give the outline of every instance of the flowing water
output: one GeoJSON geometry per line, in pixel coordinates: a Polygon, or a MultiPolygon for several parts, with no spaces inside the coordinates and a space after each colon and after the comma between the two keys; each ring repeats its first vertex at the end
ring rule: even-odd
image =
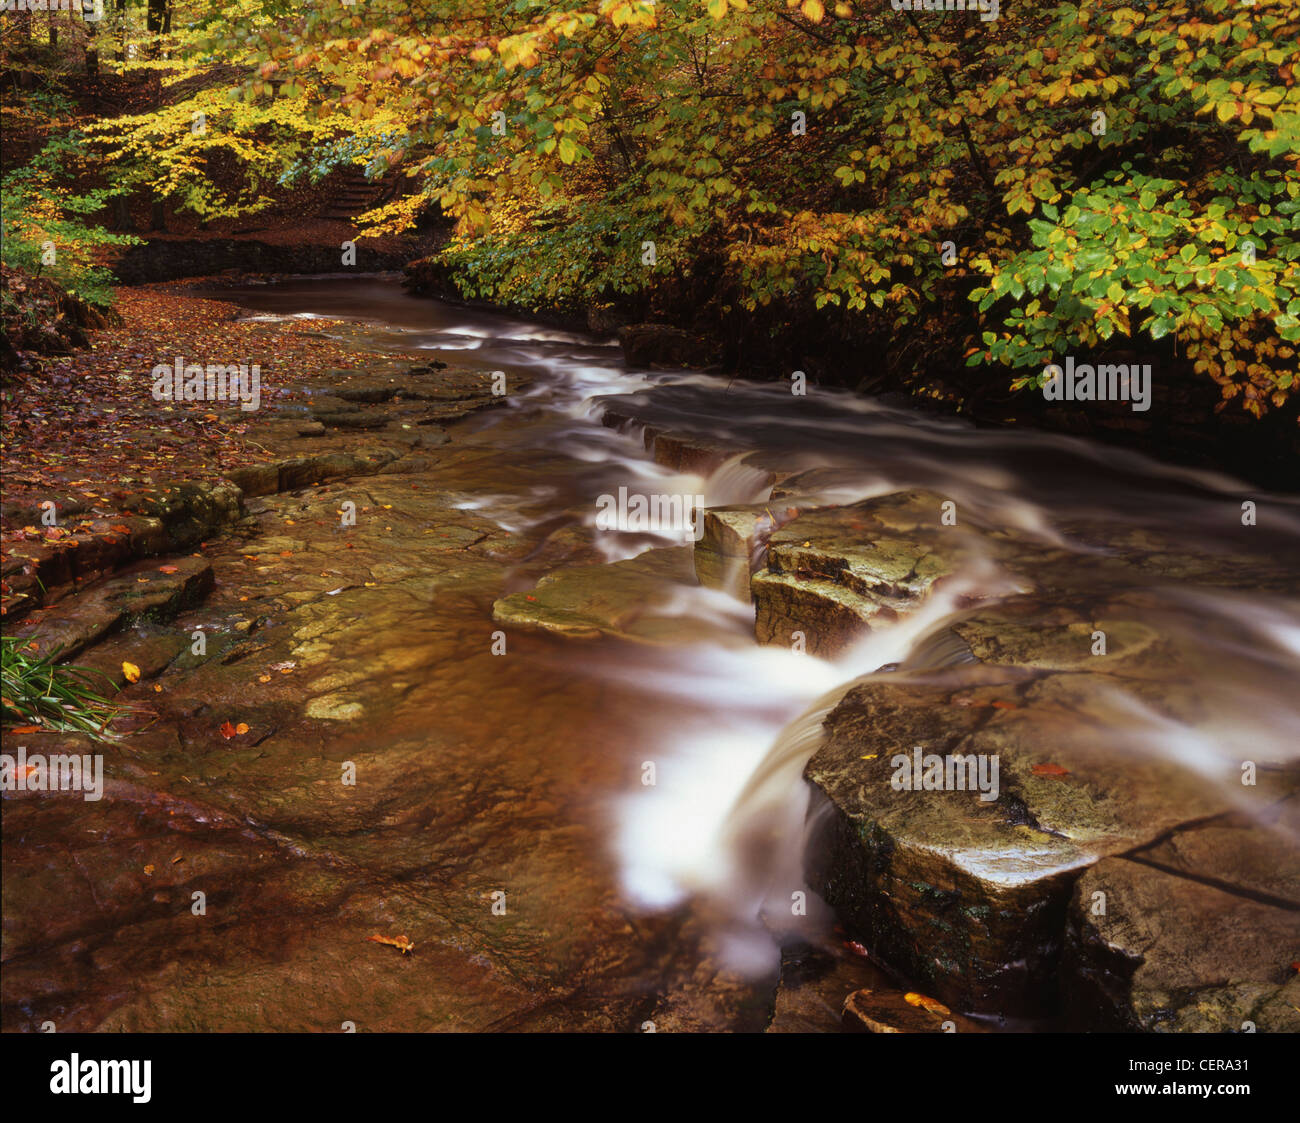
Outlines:
{"type": "MultiPolygon", "coordinates": [[[[374,346],[426,350],[452,363],[529,379],[505,408],[460,424],[455,444],[491,455],[492,471],[479,483],[463,472],[457,477],[458,505],[510,532],[540,541],[575,523],[591,529],[607,562],[682,542],[681,527],[646,533],[597,526],[597,498],[619,492],[703,496],[705,506],[768,501],[772,464],[806,472],[781,507],[844,504],[905,488],[926,488],[951,498],[974,525],[1010,528],[1072,552],[1084,569],[1106,548],[1072,533],[1080,523],[1110,527],[1116,537],[1152,535],[1191,554],[1300,561],[1300,501],[1207,471],[1181,468],[1079,439],[1030,431],[989,431],[817,387],[801,398],[781,384],[753,384],[699,372],[629,370],[614,342],[408,294],[390,277],[293,280],[210,293],[268,319],[308,316],[357,320],[374,346]],[[706,476],[670,471],[650,459],[640,427],[609,428],[600,420],[611,409],[656,427],[758,450],[762,468],[737,455],[706,476]],[[1258,526],[1241,528],[1240,505],[1249,499],[1260,511],[1258,526]]],[[[588,908],[618,908],[635,919],[689,911],[716,957],[747,977],[772,977],[782,940],[836,946],[824,911],[794,922],[788,907],[791,889],[803,887],[802,850],[810,794],[801,772],[821,738],[821,720],[853,681],[889,665],[922,666],[970,657],[944,647],[945,625],[961,613],[964,596],[995,597],[1009,588],[993,559],[979,559],[916,612],[833,661],[753,642],[753,607],[744,600],[682,580],[645,590],[658,615],[682,620],[681,638],[673,643],[525,640],[518,649],[530,672],[507,672],[491,660],[468,661],[449,679],[445,705],[429,722],[509,730],[508,742],[539,769],[556,769],[558,792],[516,824],[523,835],[579,829],[577,846],[600,850],[587,858],[617,889],[588,908]],[[646,764],[654,765],[655,783],[643,784],[646,764]],[[557,719],[556,692],[570,700],[557,719]]],[[[1293,694],[1300,662],[1300,604],[1296,590],[1211,592],[1156,573],[1134,577],[1162,626],[1206,650],[1204,681],[1196,683],[1208,718],[1194,729],[1119,691],[1097,713],[1117,751],[1149,754],[1212,775],[1226,759],[1294,760],[1300,743],[1300,713],[1293,694]]],[[[524,564],[498,595],[530,588],[546,569],[524,564]]],[[[488,602],[466,606],[460,627],[490,630],[488,602]]]]}

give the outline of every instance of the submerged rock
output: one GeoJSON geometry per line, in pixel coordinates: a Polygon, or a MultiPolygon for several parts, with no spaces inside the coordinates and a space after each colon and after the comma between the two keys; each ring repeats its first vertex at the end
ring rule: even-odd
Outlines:
{"type": "Polygon", "coordinates": [[[851,1030],[888,1034],[901,1033],[977,1033],[988,1032],[979,1023],[954,1012],[926,996],[892,990],[883,991],[863,989],[851,993],[844,1002],[842,1021],[851,1030]]]}
{"type": "Polygon", "coordinates": [[[543,577],[531,591],[511,594],[494,602],[493,621],[506,626],[537,629],[574,638],[591,638],[607,635],[647,642],[673,642],[687,638],[698,629],[691,619],[663,608],[670,603],[673,586],[693,580],[691,547],[660,548],[626,560],[603,565],[584,565],[561,568],[543,577]]]}

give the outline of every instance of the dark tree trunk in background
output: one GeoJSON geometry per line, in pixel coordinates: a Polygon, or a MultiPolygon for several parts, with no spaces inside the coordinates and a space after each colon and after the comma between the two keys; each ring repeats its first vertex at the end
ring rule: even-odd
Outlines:
{"type": "Polygon", "coordinates": [[[131,232],[135,229],[130,208],[130,199],[125,193],[114,198],[114,229],[123,232],[131,232]]]}
{"type": "MultiPolygon", "coordinates": [[[[170,0],[148,0],[146,20],[146,27],[151,36],[156,36],[170,32],[171,18],[171,11],[170,0]]],[[[159,51],[158,42],[152,42],[149,49],[149,58],[157,58],[159,51]]]]}
{"type": "MultiPolygon", "coordinates": [[[[98,75],[99,69],[98,34],[98,21],[91,19],[84,19],[87,37],[85,52],[85,69],[87,75],[98,75]]],[[[84,17],[88,11],[93,14],[93,0],[82,0],[82,13],[84,17]]]]}

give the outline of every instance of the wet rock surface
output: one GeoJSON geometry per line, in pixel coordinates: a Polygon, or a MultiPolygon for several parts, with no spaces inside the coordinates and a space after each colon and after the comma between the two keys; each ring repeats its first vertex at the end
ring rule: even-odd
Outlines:
{"type": "Polygon", "coordinates": [[[1099,862],[1077,881],[1070,901],[1067,921],[1065,1010],[1072,1023],[1129,1031],[1188,1032],[1300,1032],[1300,982],[1295,965],[1300,958],[1300,850],[1293,839],[1300,824],[1300,804],[1292,794],[1253,820],[1234,813],[1187,826],[1132,854],[1099,862]]]}
{"type": "MultiPolygon", "coordinates": [[[[531,586],[538,563],[550,568],[594,561],[588,537],[547,527],[515,535],[466,506],[466,497],[506,492],[520,468],[467,435],[427,444],[392,420],[392,473],[309,473],[244,500],[247,512],[234,535],[208,545],[202,558],[160,557],[68,599],[32,623],[32,633],[84,642],[82,660],[123,684],[131,732],[107,746],[56,733],[19,737],[28,753],[85,752],[104,756],[104,797],[88,802],[77,793],[5,793],[3,1028],[172,1031],[357,1030],[641,1030],[761,1028],[770,1013],[772,984],[733,977],[712,964],[687,916],[640,917],[621,901],[592,797],[635,779],[636,710],[610,689],[567,674],[554,639],[510,629],[508,659],[496,652],[492,605],[513,582],[531,586]],[[409,956],[369,937],[411,939],[409,956]],[[141,681],[126,685],[121,662],[136,664],[141,681]]],[[[306,435],[285,425],[266,444],[287,463],[323,456],[367,456],[351,428],[306,435]]],[[[565,469],[564,458],[540,453],[526,466],[535,481],[565,469]]],[[[689,550],[653,559],[689,578],[689,550]]],[[[470,395],[451,404],[472,413],[482,399],[470,395]]],[[[615,630],[633,634],[637,625],[614,619],[615,630]]]]}
{"type": "MultiPolygon", "coordinates": [[[[1239,862],[1209,885],[1185,855],[1132,873],[1130,856],[1197,846],[1202,865],[1216,847],[1191,827],[1246,809],[1236,837],[1272,858],[1286,887],[1300,874],[1294,830],[1270,833],[1263,823],[1278,798],[1295,799],[1300,777],[1279,748],[1256,744],[1216,753],[1191,770],[1174,740],[1208,742],[1217,709],[1203,686],[1216,656],[1200,637],[1172,627],[1171,583],[1277,588],[1288,579],[1283,565],[1180,555],[1151,540],[1115,544],[1087,570],[1068,564],[1064,552],[1015,533],[965,533],[916,516],[938,508],[938,498],[914,493],[803,515],[771,535],[767,568],[753,577],[760,639],[787,643],[783,630],[799,625],[832,650],[870,632],[874,620],[912,613],[982,551],[999,568],[998,596],[957,598],[967,608],[948,629],[962,656],[951,665],[877,673],[850,689],[826,721],[824,742],[808,764],[807,777],[827,795],[834,811],[812,879],[858,939],[955,1009],[1043,1014],[1056,1008],[1078,972],[1103,978],[1104,971],[1079,951],[1099,944],[1081,935],[1062,975],[1068,908],[1078,889],[1108,870],[1122,869],[1146,891],[1143,914],[1188,895],[1244,893],[1257,899],[1258,923],[1233,925],[1231,938],[1216,941],[1188,917],[1184,938],[1200,947],[1181,984],[1232,974],[1233,960],[1276,959],[1283,932],[1300,938],[1293,888],[1259,888],[1265,862],[1239,862]],[[1260,758],[1261,778],[1241,784],[1245,756],[1260,758]],[[976,787],[992,777],[976,770],[994,761],[999,769],[986,794],[976,787]],[[1133,570],[1151,578],[1134,589],[1133,570]]],[[[1144,979],[1165,979],[1155,965],[1127,991],[1107,975],[1105,1020],[1135,1028],[1156,1028],[1144,979]]],[[[1253,674],[1277,673],[1241,665],[1221,669],[1223,695],[1247,691],[1253,674]]],[[[1094,995],[1080,1024],[1096,1024],[1104,1004],[1094,995]]]]}

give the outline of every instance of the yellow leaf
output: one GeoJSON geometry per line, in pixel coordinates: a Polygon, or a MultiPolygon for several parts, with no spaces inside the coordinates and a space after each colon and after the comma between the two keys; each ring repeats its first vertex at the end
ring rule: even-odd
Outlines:
{"type": "Polygon", "coordinates": [[[813,22],[817,23],[821,21],[824,15],[824,6],[821,0],[803,0],[801,6],[801,10],[804,16],[813,22]]]}
{"type": "Polygon", "coordinates": [[[138,682],[141,674],[140,669],[137,665],[124,661],[121,666],[122,671],[125,678],[129,683],[134,683],[138,682]]]}
{"type": "Polygon", "coordinates": [[[936,1000],[915,992],[909,992],[904,995],[905,1001],[911,1005],[923,1008],[932,1013],[946,1016],[951,1013],[950,1009],[936,1000]]]}

